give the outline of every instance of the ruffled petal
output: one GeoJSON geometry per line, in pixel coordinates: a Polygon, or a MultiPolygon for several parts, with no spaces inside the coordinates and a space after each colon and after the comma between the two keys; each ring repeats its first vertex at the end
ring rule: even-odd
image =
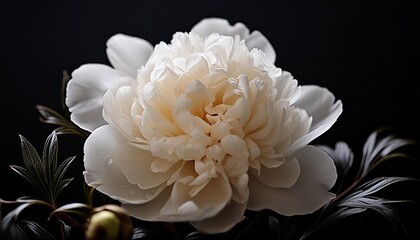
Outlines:
{"type": "Polygon", "coordinates": [[[114,68],[123,72],[132,78],[136,79],[137,75],[137,71],[140,67],[146,63],[153,51],[153,46],[147,41],[143,39],[122,34],[116,34],[109,39],[106,44],[107,47],[106,52],[109,60],[114,68]]]}
{"type": "Polygon", "coordinates": [[[199,193],[194,196],[190,196],[194,187],[180,182],[175,183],[170,197],[168,201],[162,209],[161,212],[162,217],[167,221],[189,221],[191,220],[198,221],[215,216],[228,204],[232,196],[232,190],[228,181],[224,177],[221,176],[211,179],[203,189],[199,193]]]}
{"type": "Polygon", "coordinates": [[[222,35],[235,37],[233,36],[238,35],[242,39],[244,39],[247,47],[250,51],[254,48],[261,50],[265,53],[265,63],[270,65],[275,63],[276,55],[274,48],[264,35],[263,35],[258,31],[254,31],[250,34],[249,30],[244,24],[239,22],[232,26],[226,19],[218,18],[207,18],[202,20],[193,27],[192,30],[202,37],[206,37],[214,33],[218,33],[222,35]]]}
{"type": "Polygon", "coordinates": [[[98,127],[104,125],[106,123],[102,116],[102,110],[103,106],[102,101],[102,97],[109,88],[118,78],[122,77],[122,74],[110,67],[102,64],[84,64],[72,72],[72,77],[67,86],[66,93],[66,104],[71,114],[71,120],[80,127],[91,132],[98,127]]]}
{"type": "Polygon", "coordinates": [[[90,186],[94,187],[99,191],[104,193],[112,198],[125,203],[139,204],[147,202],[156,197],[166,186],[166,184],[158,185],[156,187],[147,189],[142,189],[136,184],[130,183],[122,172],[118,163],[121,159],[121,155],[118,154],[126,151],[132,153],[138,151],[134,154],[141,156],[142,150],[137,149],[129,145],[125,139],[111,126],[105,125],[94,130],[87,139],[84,146],[84,164],[85,168],[84,175],[86,183],[90,186]]]}
{"type": "Polygon", "coordinates": [[[236,23],[236,24],[232,26],[226,19],[218,18],[205,18],[196,24],[191,30],[195,32],[202,37],[206,37],[212,34],[213,33],[218,33],[222,35],[235,37],[235,35],[239,35],[241,39],[245,39],[249,34],[249,29],[242,23],[236,23]]]}
{"type": "Polygon", "coordinates": [[[313,85],[309,85],[307,86],[302,86],[302,93],[300,99],[296,102],[294,106],[300,108],[304,109],[312,119],[312,124],[310,128],[309,133],[298,139],[288,147],[287,152],[292,152],[300,148],[305,146],[325,132],[335,123],[342,112],[342,102],[339,100],[335,101],[335,97],[328,89],[313,85]]]}
{"type": "Polygon", "coordinates": [[[264,52],[265,56],[264,63],[268,65],[274,64],[276,59],[276,53],[272,45],[262,33],[258,31],[253,31],[250,36],[248,36],[245,40],[246,45],[249,50],[251,50],[255,48],[260,50],[264,52]]]}
{"type": "Polygon", "coordinates": [[[264,184],[270,187],[277,188],[289,188],[293,186],[299,177],[301,172],[299,162],[296,158],[291,159],[293,160],[286,161],[278,167],[270,168],[264,167],[266,166],[261,166],[260,173],[261,174],[257,175],[258,171],[251,168],[255,177],[264,184]]]}
{"type": "Polygon", "coordinates": [[[295,152],[301,168],[301,173],[299,178],[291,188],[273,188],[266,185],[260,181],[252,174],[250,174],[249,183],[250,193],[250,197],[248,205],[249,209],[258,211],[265,209],[270,209],[275,211],[280,214],[288,216],[306,214],[314,212],[336,196],[329,191],[335,183],[337,176],[335,165],[331,157],[323,151],[313,146],[309,145],[295,152]]]}
{"type": "Polygon", "coordinates": [[[135,85],[136,81],[129,77],[122,77],[115,82],[105,94],[103,97],[103,117],[107,122],[115,127],[127,138],[131,140],[135,139],[137,137],[142,138],[140,131],[135,123],[136,115],[141,114],[143,110],[139,104],[134,104],[136,98],[137,98],[134,85],[135,85]]]}
{"type": "Polygon", "coordinates": [[[220,213],[215,216],[211,218],[196,222],[191,222],[192,225],[201,232],[207,233],[208,234],[221,233],[229,231],[231,229],[244,218],[244,213],[246,209],[246,203],[240,204],[234,201],[233,201],[225,207],[220,213]]]}
{"type": "Polygon", "coordinates": [[[150,201],[142,204],[135,204],[123,203],[121,206],[132,216],[139,219],[147,221],[160,221],[161,219],[161,214],[160,212],[162,208],[168,200],[171,194],[172,189],[173,188],[168,186],[157,197],[150,201]]]}
{"type": "Polygon", "coordinates": [[[138,184],[140,188],[145,189],[151,189],[155,188],[169,180],[176,170],[181,167],[182,161],[174,164],[167,170],[162,172],[152,171],[152,165],[156,158],[148,151],[143,150],[136,148],[124,148],[124,151],[119,151],[119,163],[122,171],[127,178],[129,182],[134,184],[138,184]]]}

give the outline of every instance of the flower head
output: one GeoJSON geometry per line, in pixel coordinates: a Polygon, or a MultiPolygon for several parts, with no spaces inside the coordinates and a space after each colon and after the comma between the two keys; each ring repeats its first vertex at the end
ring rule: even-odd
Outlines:
{"type": "Polygon", "coordinates": [[[143,40],[123,35],[116,35],[109,40],[107,53],[114,68],[103,65],[84,65],[74,71],[67,89],[67,102],[74,122],[92,132],[84,144],[85,178],[87,183],[113,198],[122,202],[122,206],[135,218],[152,221],[188,221],[201,231],[212,233],[227,231],[242,219],[246,209],[256,210],[269,209],[285,215],[307,214],[318,209],[335,196],[329,191],[336,181],[336,170],[332,160],[325,152],[308,144],[332,126],[342,111],[341,101],[335,101],[334,95],[326,89],[318,86],[300,86],[291,74],[275,66],[275,53],[271,45],[263,35],[256,31],[251,33],[241,22],[231,27],[226,20],[212,18],[201,21],[190,32],[174,34],[170,43],[161,42],[153,48],[143,40]]]}

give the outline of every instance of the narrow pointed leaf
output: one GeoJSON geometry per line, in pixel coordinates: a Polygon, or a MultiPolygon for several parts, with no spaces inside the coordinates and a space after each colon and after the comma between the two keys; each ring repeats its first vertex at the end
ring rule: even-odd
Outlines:
{"type": "Polygon", "coordinates": [[[26,225],[34,234],[37,238],[37,239],[48,240],[56,240],[56,238],[52,235],[45,229],[40,225],[37,223],[33,221],[29,221],[25,220],[26,221],[22,221],[22,223],[26,224],[26,225]]]}

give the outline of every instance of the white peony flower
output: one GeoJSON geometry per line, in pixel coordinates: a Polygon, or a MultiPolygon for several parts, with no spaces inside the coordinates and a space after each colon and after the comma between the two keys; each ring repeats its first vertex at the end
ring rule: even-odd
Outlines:
{"type": "Polygon", "coordinates": [[[314,212],[334,197],[330,191],[337,177],[334,162],[326,153],[309,143],[326,131],[333,125],[342,111],[342,103],[327,89],[316,86],[299,86],[291,74],[274,66],[275,53],[271,45],[260,32],[251,32],[241,23],[232,26],[224,19],[210,18],[200,22],[188,33],[175,33],[170,44],[161,42],[153,48],[142,40],[118,34],[109,40],[107,53],[115,69],[104,65],[84,65],[74,71],[67,89],[67,102],[74,122],[92,132],[84,144],[85,182],[107,195],[122,202],[122,206],[134,217],[150,221],[188,221],[202,232],[215,233],[228,231],[243,218],[246,209],[255,210],[270,209],[284,215],[294,215],[314,212]],[[99,115],[103,105],[103,118],[99,115]],[[133,73],[138,69],[137,77],[133,73]]]}

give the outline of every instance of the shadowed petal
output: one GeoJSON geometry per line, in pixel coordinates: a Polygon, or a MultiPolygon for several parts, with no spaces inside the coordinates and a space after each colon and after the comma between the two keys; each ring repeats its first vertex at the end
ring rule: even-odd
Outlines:
{"type": "Polygon", "coordinates": [[[227,232],[232,228],[244,218],[244,213],[246,209],[246,203],[240,204],[234,201],[233,201],[225,207],[220,213],[215,216],[211,218],[196,222],[191,222],[192,225],[200,231],[206,233],[210,234],[227,232]]]}
{"type": "Polygon", "coordinates": [[[106,52],[109,59],[111,63],[116,69],[121,71],[133,78],[136,79],[137,75],[137,71],[140,67],[146,63],[153,51],[153,46],[147,41],[143,39],[122,34],[116,34],[109,39],[106,44],[107,46],[106,52]]]}
{"type": "Polygon", "coordinates": [[[192,220],[197,221],[212,217],[219,213],[229,202],[232,196],[232,191],[229,182],[224,177],[221,176],[211,179],[207,184],[197,195],[193,196],[190,195],[194,187],[177,181],[174,185],[170,198],[161,211],[162,217],[169,221],[188,221],[192,220]]]}
{"type": "Polygon", "coordinates": [[[162,208],[168,200],[171,194],[172,189],[173,188],[168,186],[157,197],[150,201],[142,204],[122,204],[122,207],[127,210],[130,215],[134,217],[142,220],[151,221],[160,221],[161,219],[161,214],[160,212],[162,208]]]}
{"type": "Polygon", "coordinates": [[[287,216],[306,214],[314,212],[336,196],[329,192],[336,180],[337,176],[336,169],[333,160],[323,151],[313,146],[309,145],[296,152],[296,157],[299,161],[301,168],[301,173],[299,178],[291,188],[273,188],[264,184],[251,174],[249,179],[250,197],[248,205],[248,209],[255,210],[270,209],[287,216]]]}
{"type": "Polygon", "coordinates": [[[289,188],[293,186],[298,179],[300,175],[300,170],[299,161],[294,157],[291,161],[286,161],[278,167],[268,168],[262,165],[260,170],[260,174],[261,175],[257,176],[257,170],[251,168],[255,177],[259,179],[263,183],[268,186],[276,188],[289,188]]]}
{"type": "Polygon", "coordinates": [[[113,198],[126,203],[138,204],[150,201],[152,199],[163,190],[166,184],[157,186],[149,189],[142,189],[136,184],[131,184],[122,172],[118,163],[120,157],[119,152],[129,151],[130,152],[137,151],[140,156],[142,151],[135,148],[128,144],[126,139],[121,136],[112,126],[106,125],[94,130],[85,142],[84,151],[84,163],[85,169],[84,174],[86,183],[91,186],[113,198]]]}
{"type": "Polygon", "coordinates": [[[318,137],[325,132],[335,123],[342,112],[342,103],[339,99],[335,102],[335,97],[328,89],[317,86],[311,85],[302,86],[302,91],[301,98],[296,102],[294,106],[300,108],[305,109],[309,116],[313,118],[311,127],[308,134],[298,139],[288,147],[287,152],[292,152],[308,144],[313,140],[318,137]]]}
{"type": "Polygon", "coordinates": [[[67,94],[66,99],[66,104],[71,114],[71,120],[80,127],[91,132],[98,127],[104,125],[106,123],[102,116],[102,107],[103,109],[102,97],[109,88],[118,78],[122,77],[122,74],[110,67],[102,64],[84,64],[72,72],[72,78],[68,83],[66,91],[67,94]]]}

